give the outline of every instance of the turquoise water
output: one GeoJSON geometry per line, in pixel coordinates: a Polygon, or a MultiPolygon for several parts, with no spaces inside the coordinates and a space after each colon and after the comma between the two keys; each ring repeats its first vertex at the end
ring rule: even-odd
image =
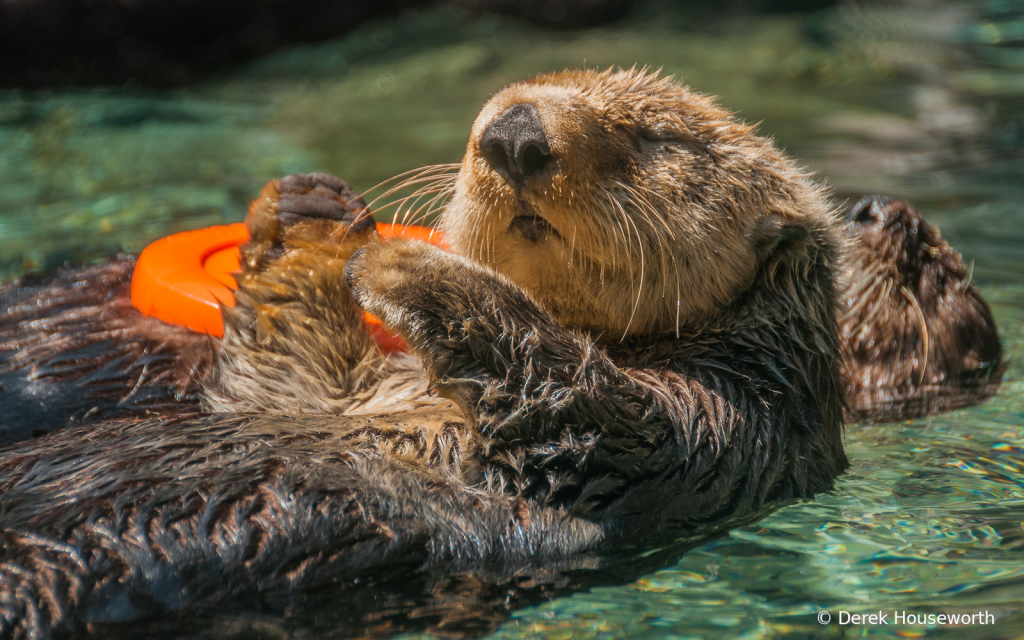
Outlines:
{"type": "MultiPolygon", "coordinates": [[[[833,186],[839,203],[873,191],[911,199],[974,266],[974,279],[992,305],[1011,364],[999,396],[979,407],[899,424],[846,426],[846,447],[853,466],[839,481],[834,494],[790,507],[684,554],[671,566],[520,609],[492,635],[496,638],[728,637],[741,638],[869,636],[995,638],[1024,636],[1024,247],[1023,74],[1013,61],[1009,10],[986,4],[966,11],[936,4],[923,9],[839,11],[811,16],[695,16],[648,7],[623,24],[571,34],[539,31],[515,22],[440,12],[366,26],[344,39],[288,50],[197,86],[173,92],[126,92],[120,89],[0,94],[0,278],[133,250],[166,233],[240,218],[264,181],[294,171],[323,170],[345,177],[360,191],[420,164],[458,161],[475,113],[490,94],[516,79],[569,66],[649,65],[677,75],[762,127],[833,186]],[[991,613],[995,624],[964,626],[896,624],[895,613],[991,613]],[[888,625],[838,625],[839,613],[888,613],[888,625]],[[821,611],[831,614],[830,625],[817,622],[821,611]]],[[[284,620],[265,622],[268,637],[306,637],[284,620]]]]}

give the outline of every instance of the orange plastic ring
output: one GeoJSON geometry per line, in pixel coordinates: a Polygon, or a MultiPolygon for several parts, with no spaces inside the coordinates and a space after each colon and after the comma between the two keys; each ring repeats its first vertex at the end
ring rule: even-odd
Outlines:
{"type": "MultiPolygon", "coordinates": [[[[174,234],[158,240],[146,247],[137,260],[131,282],[131,302],[142,314],[201,333],[223,337],[221,306],[234,306],[234,291],[238,287],[233,275],[241,270],[240,246],[249,240],[248,230],[242,222],[174,234]]],[[[435,229],[413,225],[377,223],[377,233],[385,238],[399,237],[428,242],[446,249],[442,235],[435,229]]],[[[367,313],[365,321],[382,349],[386,351],[405,350],[405,344],[401,339],[384,329],[379,319],[367,313]]]]}

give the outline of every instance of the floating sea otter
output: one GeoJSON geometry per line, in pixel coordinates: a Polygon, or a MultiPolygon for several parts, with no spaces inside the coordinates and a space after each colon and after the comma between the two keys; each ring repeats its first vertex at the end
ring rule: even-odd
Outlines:
{"type": "MultiPolygon", "coordinates": [[[[0,452],[0,610],[8,633],[28,635],[77,629],[79,624],[175,610],[257,590],[293,589],[357,578],[401,562],[446,575],[484,573],[495,579],[562,566],[625,541],[716,530],[758,517],[781,504],[827,491],[847,463],[841,440],[843,401],[836,291],[844,231],[821,190],[766,140],[706,98],[653,74],[579,71],[544,76],[506,88],[487,103],[474,125],[465,157],[456,175],[443,168],[422,173],[448,201],[441,220],[451,251],[416,242],[376,240],[366,206],[341,180],[319,173],[269,183],[251,210],[235,307],[225,313],[225,338],[215,344],[134,314],[117,287],[132,261],[69,275],[34,296],[8,288],[8,319],[0,331],[11,354],[3,399],[12,412],[41,389],[60,394],[134,376],[121,404],[97,405],[93,415],[119,411],[159,386],[200,395],[209,415],[110,421],[72,427],[0,452]],[[412,355],[384,357],[362,324],[360,307],[377,315],[408,342],[412,355]],[[47,337],[29,338],[29,327],[51,331],[47,337]]],[[[912,367],[912,388],[939,366],[973,366],[996,383],[1000,353],[988,310],[960,273],[939,259],[937,268],[988,325],[972,356],[912,367]]],[[[870,301],[846,303],[847,315],[884,319],[888,293],[853,284],[870,301]]],[[[853,336],[867,326],[843,317],[853,336]]],[[[182,411],[172,400],[156,410],[182,411]]]]}
{"type": "Polygon", "coordinates": [[[847,253],[843,273],[844,290],[839,319],[842,368],[849,414],[859,420],[888,421],[918,417],[974,404],[996,393],[1003,373],[1002,352],[991,311],[970,281],[970,274],[956,252],[943,240],[938,230],[906,203],[875,197],[865,197],[849,210],[847,232],[855,244],[847,253]]]}

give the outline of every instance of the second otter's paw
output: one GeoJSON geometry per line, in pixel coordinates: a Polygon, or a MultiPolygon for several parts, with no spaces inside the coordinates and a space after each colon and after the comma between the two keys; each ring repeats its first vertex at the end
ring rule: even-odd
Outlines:
{"type": "Polygon", "coordinates": [[[287,248],[337,248],[340,255],[342,244],[354,239],[357,246],[361,245],[375,228],[375,222],[364,200],[345,181],[326,173],[305,174],[293,174],[267,184],[256,201],[252,203],[246,222],[252,239],[243,248],[244,264],[250,270],[257,269],[283,253],[287,248]]]}

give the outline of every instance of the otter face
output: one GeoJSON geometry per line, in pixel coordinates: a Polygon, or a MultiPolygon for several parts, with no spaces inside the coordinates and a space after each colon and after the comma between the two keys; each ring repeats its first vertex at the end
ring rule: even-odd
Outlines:
{"type": "Polygon", "coordinates": [[[713,316],[749,285],[764,253],[792,226],[829,226],[828,210],[818,189],[766,140],[708,99],[657,75],[634,71],[566,71],[512,85],[492,97],[475,121],[453,194],[440,223],[454,251],[499,271],[531,294],[565,325],[616,336],[679,330],[713,316]]]}
{"type": "Polygon", "coordinates": [[[846,289],[840,310],[839,325],[843,355],[843,370],[851,410],[857,415],[871,407],[890,406],[894,417],[909,417],[980,400],[1001,378],[1001,347],[990,309],[970,282],[969,272],[958,255],[942,238],[940,232],[907,203],[876,197],[864,197],[849,211],[847,228],[852,240],[844,271],[846,289]],[[921,405],[930,398],[943,405],[939,407],[921,405]]]}

